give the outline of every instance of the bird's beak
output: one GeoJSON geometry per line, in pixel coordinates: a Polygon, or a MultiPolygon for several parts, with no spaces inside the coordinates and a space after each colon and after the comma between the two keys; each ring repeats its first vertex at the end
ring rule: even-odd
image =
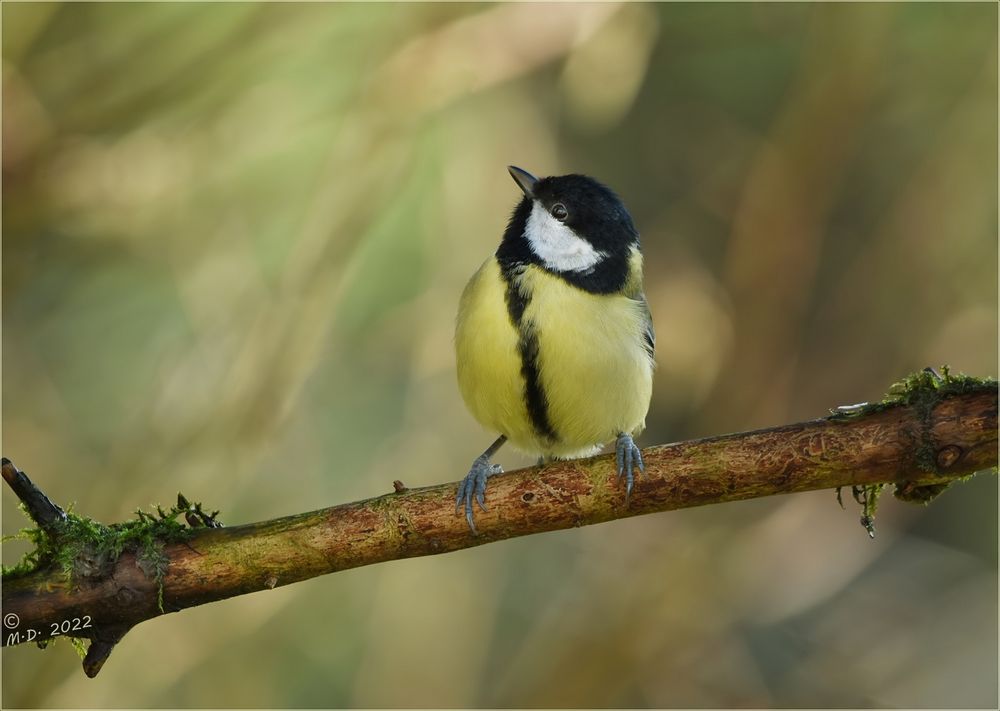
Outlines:
{"type": "Polygon", "coordinates": [[[535,176],[524,170],[514,166],[508,166],[509,173],[522,190],[527,197],[532,198],[534,187],[538,180],[535,176]]]}

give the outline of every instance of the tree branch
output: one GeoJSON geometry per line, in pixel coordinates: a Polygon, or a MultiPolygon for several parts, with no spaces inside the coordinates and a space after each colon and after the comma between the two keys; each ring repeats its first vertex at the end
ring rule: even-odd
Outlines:
{"type": "Polygon", "coordinates": [[[997,383],[967,379],[958,387],[949,387],[946,379],[896,398],[897,402],[847,409],[827,418],[761,430],[645,448],[646,476],[638,479],[628,509],[609,455],[518,470],[490,478],[487,512],[477,512],[478,537],[471,534],[462,515],[455,514],[455,483],[408,490],[399,483],[394,494],[253,524],[193,531],[187,541],[163,545],[167,564],[160,587],[137,552],[128,551],[95,574],[71,577],[54,564],[4,580],[2,599],[5,621],[3,645],[49,639],[53,631],[87,622],[89,626],[69,630],[68,634],[93,640],[83,667],[93,677],[122,636],[135,624],[162,614],[343,570],[385,561],[448,552],[504,539],[674,509],[811,490],[895,483],[899,498],[927,501],[954,479],[997,465],[997,383]]]}

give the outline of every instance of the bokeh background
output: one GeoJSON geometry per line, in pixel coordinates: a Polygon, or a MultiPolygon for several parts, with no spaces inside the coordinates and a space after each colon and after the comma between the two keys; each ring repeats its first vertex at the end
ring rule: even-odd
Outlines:
{"type": "MultiPolygon", "coordinates": [[[[646,445],[819,417],[836,405],[879,398],[894,379],[942,362],[973,375],[997,374],[997,8],[995,4],[303,4],[3,4],[3,450],[59,501],[106,522],[184,491],[234,525],[385,493],[397,477],[412,487],[457,480],[492,438],[465,413],[454,378],[453,317],[463,283],[494,248],[519,192],[504,169],[511,162],[542,175],[576,171],[600,177],[623,195],[643,235],[659,362],[646,445]]],[[[982,474],[924,509],[884,499],[874,542],[830,491],[663,514],[350,571],[153,620],[131,632],[96,680],[85,679],[70,645],[3,650],[3,705],[27,707],[620,706],[995,707],[997,703],[997,481],[982,474]]],[[[25,523],[4,489],[3,531],[11,534],[25,523]]],[[[507,450],[498,459],[509,469],[529,462],[507,450]]],[[[8,542],[2,556],[10,564],[24,548],[8,542]]]]}

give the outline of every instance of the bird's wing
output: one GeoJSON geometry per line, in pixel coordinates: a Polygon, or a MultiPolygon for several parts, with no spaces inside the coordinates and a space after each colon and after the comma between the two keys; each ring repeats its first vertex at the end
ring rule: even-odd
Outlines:
{"type": "Polygon", "coordinates": [[[655,345],[655,333],[651,316],[647,300],[642,292],[636,297],[639,302],[644,320],[644,336],[646,349],[651,359],[654,359],[655,345]]]}

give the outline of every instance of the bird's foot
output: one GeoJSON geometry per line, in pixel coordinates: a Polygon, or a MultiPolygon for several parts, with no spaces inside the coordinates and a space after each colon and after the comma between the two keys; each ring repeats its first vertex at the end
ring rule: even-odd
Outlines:
{"type": "Polygon", "coordinates": [[[620,433],[616,442],[616,459],[617,471],[619,479],[624,475],[626,482],[626,507],[628,506],[630,494],[634,484],[634,470],[636,466],[641,474],[645,472],[644,464],[640,450],[634,442],[632,436],[626,433],[620,433]]]}
{"type": "Polygon", "coordinates": [[[488,510],[485,504],[485,493],[487,485],[487,478],[496,474],[503,473],[501,465],[490,464],[489,457],[484,454],[475,460],[467,476],[460,482],[456,499],[456,513],[464,506],[467,522],[472,532],[477,534],[473,514],[473,499],[477,502],[482,510],[488,510]]]}

